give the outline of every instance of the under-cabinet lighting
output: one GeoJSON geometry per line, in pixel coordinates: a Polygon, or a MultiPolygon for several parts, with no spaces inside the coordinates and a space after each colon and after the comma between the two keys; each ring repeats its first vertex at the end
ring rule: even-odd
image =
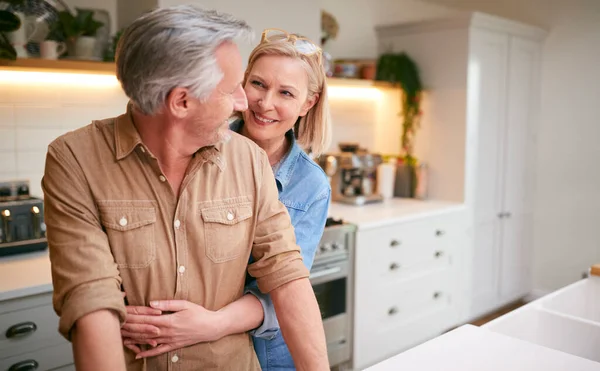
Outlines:
{"type": "Polygon", "coordinates": [[[9,71],[0,71],[0,85],[7,84],[16,84],[20,85],[27,84],[32,84],[36,85],[43,84],[51,84],[70,85],[92,87],[115,87],[120,85],[115,75],[105,74],[92,74],[74,73],[52,72],[9,71]]]}
{"type": "Polygon", "coordinates": [[[376,88],[372,87],[359,87],[337,86],[328,86],[328,94],[330,98],[339,99],[358,99],[365,100],[363,99],[376,100],[381,99],[383,95],[382,91],[376,88]]]}

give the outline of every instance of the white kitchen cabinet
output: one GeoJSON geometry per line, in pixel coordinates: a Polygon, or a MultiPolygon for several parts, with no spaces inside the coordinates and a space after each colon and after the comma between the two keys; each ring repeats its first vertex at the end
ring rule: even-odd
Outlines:
{"type": "Polygon", "coordinates": [[[369,366],[429,339],[458,324],[461,308],[461,257],[467,246],[467,226],[466,210],[460,209],[425,217],[415,220],[401,221],[391,225],[366,229],[358,228],[356,239],[355,272],[355,307],[353,367],[358,370],[369,366]]]}
{"type": "Polygon", "coordinates": [[[73,361],[71,346],[58,332],[58,318],[52,307],[52,293],[46,293],[37,295],[15,298],[8,300],[0,301],[0,370],[7,370],[12,367],[19,370],[31,370],[35,369],[46,370],[55,369],[59,367],[72,367],[73,361]]]}
{"type": "Polygon", "coordinates": [[[381,51],[407,52],[418,64],[426,90],[420,142],[428,145],[417,147],[417,157],[428,163],[430,171],[430,198],[466,203],[472,216],[469,272],[469,292],[470,310],[466,312],[463,320],[469,320],[527,295],[531,291],[532,225],[532,198],[534,175],[535,138],[540,92],[539,81],[541,46],[546,33],[542,30],[504,19],[479,13],[473,13],[454,18],[381,27],[377,29],[381,51]]]}

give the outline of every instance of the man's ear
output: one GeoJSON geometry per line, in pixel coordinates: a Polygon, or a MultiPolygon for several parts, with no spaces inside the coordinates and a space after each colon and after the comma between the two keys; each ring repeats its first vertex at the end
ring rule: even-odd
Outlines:
{"type": "Polygon", "coordinates": [[[190,102],[190,98],[189,91],[185,88],[177,87],[172,90],[167,96],[166,103],[166,107],[170,114],[180,119],[186,117],[188,113],[190,102]]]}

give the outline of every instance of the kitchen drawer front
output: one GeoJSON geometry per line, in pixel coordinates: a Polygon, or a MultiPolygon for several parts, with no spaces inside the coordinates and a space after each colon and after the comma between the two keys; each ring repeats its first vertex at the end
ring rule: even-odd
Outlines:
{"type": "Polygon", "coordinates": [[[441,334],[452,326],[448,319],[449,313],[443,308],[437,308],[437,310],[425,313],[419,318],[411,322],[399,322],[377,328],[360,328],[355,334],[353,360],[353,368],[357,370],[362,370],[366,368],[433,338],[441,334]]]}
{"type": "Polygon", "coordinates": [[[66,342],[62,344],[44,348],[36,351],[21,354],[17,356],[13,356],[8,358],[0,359],[0,371],[6,371],[8,370],[14,365],[21,363],[32,363],[34,362],[38,365],[36,370],[49,370],[69,366],[73,364],[72,348],[70,343],[66,342]]]}
{"type": "Polygon", "coordinates": [[[357,265],[358,269],[368,273],[374,280],[395,278],[401,275],[408,275],[425,270],[432,270],[447,267],[452,263],[452,254],[465,243],[466,229],[465,221],[461,213],[424,218],[418,221],[405,223],[378,229],[358,232],[357,237],[357,265]]]}
{"type": "MultiPolygon", "coordinates": [[[[23,307],[14,311],[6,312],[0,314],[0,359],[65,342],[67,341],[58,334],[58,317],[55,313],[51,304],[40,305],[44,301],[30,300],[33,298],[26,298],[10,304],[12,308],[29,304],[39,305],[38,306],[28,307],[23,307]]],[[[8,308],[8,303],[3,303],[7,305],[3,308],[8,308]]]]}
{"type": "Polygon", "coordinates": [[[369,310],[363,313],[365,317],[361,318],[361,322],[370,328],[387,328],[396,324],[410,322],[418,319],[423,316],[442,311],[450,311],[453,305],[456,280],[451,276],[452,270],[446,270],[431,274],[396,285],[388,285],[373,287],[370,291],[361,293],[360,297],[363,303],[368,303],[369,310]]]}

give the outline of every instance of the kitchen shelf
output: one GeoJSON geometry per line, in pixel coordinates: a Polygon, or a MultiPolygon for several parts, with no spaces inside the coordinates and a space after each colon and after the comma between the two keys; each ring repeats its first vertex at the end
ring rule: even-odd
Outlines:
{"type": "Polygon", "coordinates": [[[329,77],[327,80],[329,86],[354,87],[361,87],[366,88],[370,87],[383,88],[389,88],[393,89],[401,87],[398,84],[394,84],[389,82],[364,79],[347,78],[329,77]]]}
{"type": "Polygon", "coordinates": [[[110,62],[83,61],[75,60],[48,60],[32,58],[28,58],[26,59],[8,60],[0,59],[0,70],[22,71],[37,72],[57,72],[98,74],[115,74],[115,64],[110,62]]]}
{"type": "MultiPolygon", "coordinates": [[[[0,70],[40,72],[56,72],[79,73],[106,74],[111,75],[115,75],[115,63],[111,62],[84,61],[74,60],[47,60],[36,58],[29,58],[25,59],[18,59],[14,61],[10,60],[0,59],[0,70]]],[[[329,86],[346,87],[360,87],[367,88],[371,87],[380,88],[399,88],[399,84],[394,84],[387,82],[362,79],[342,78],[331,77],[327,79],[329,86]]]]}

